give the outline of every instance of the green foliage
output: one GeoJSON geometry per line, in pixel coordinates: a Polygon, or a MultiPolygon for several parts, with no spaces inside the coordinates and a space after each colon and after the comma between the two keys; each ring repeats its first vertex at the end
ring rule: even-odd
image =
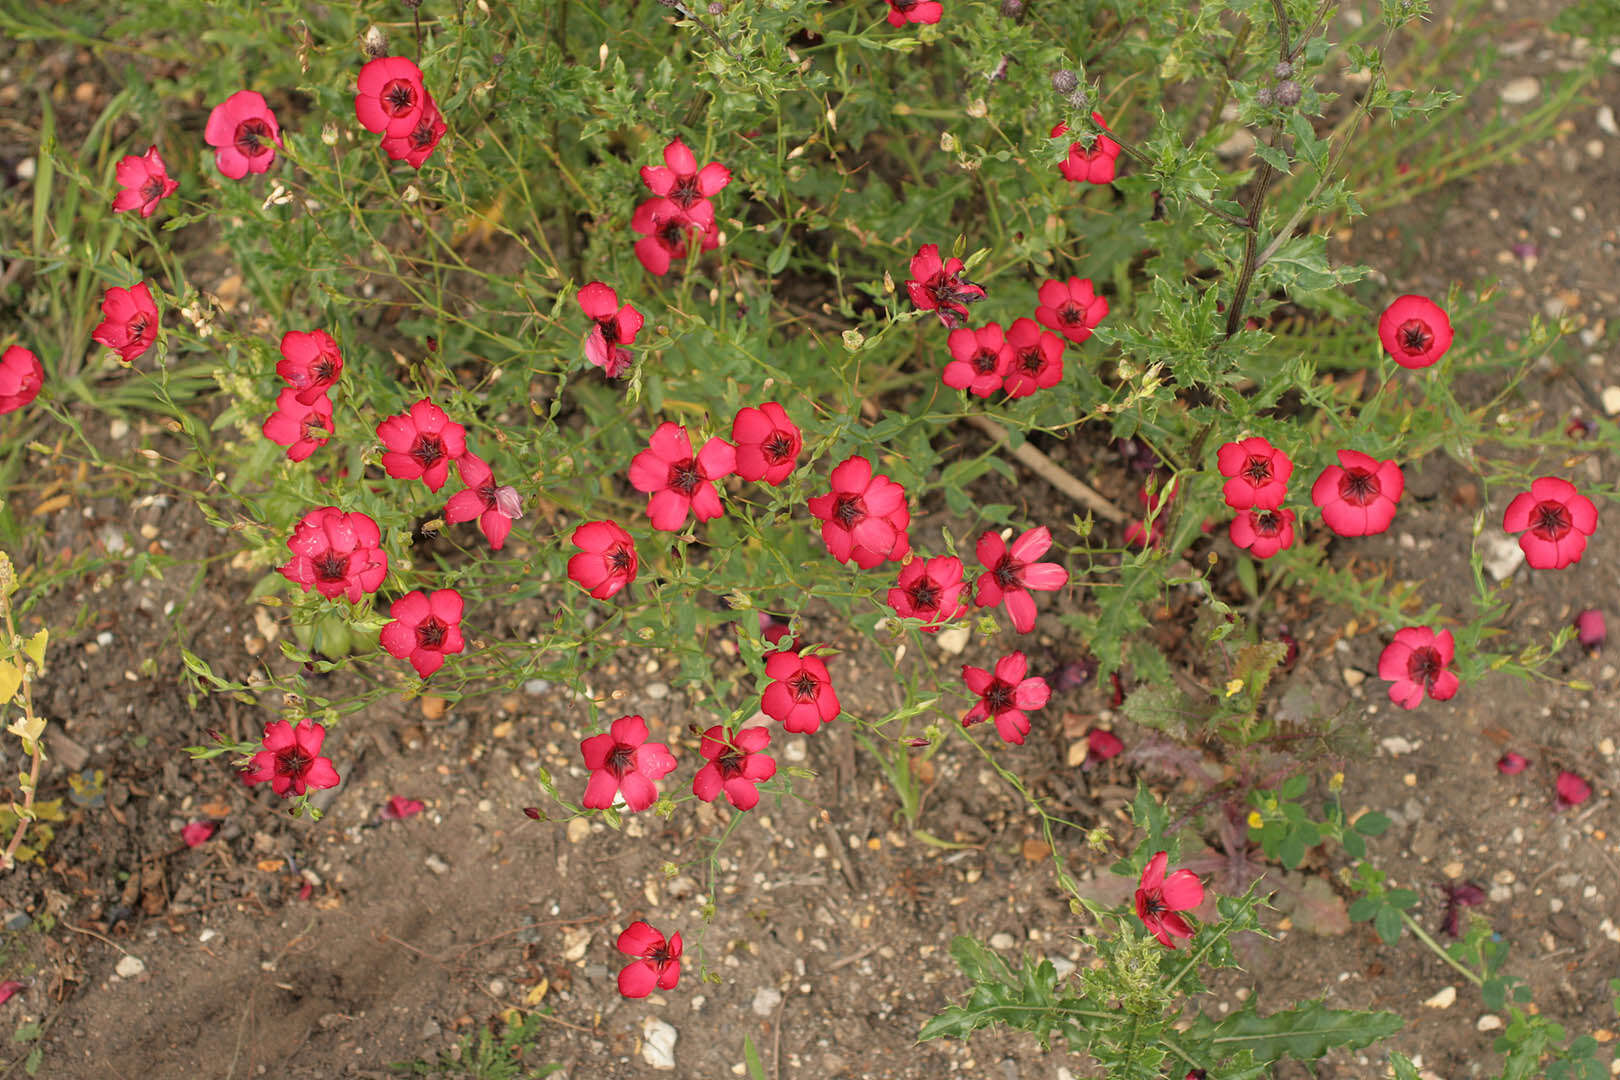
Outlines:
{"type": "Polygon", "coordinates": [[[456,1047],[439,1055],[433,1063],[422,1061],[395,1063],[389,1068],[402,1075],[447,1077],[456,1080],[539,1080],[562,1070],[562,1064],[536,1062],[538,1037],[543,1028],[543,1017],[537,1014],[519,1014],[515,1010],[509,1012],[498,1026],[493,1018],[489,1024],[463,1036],[456,1047]]]}

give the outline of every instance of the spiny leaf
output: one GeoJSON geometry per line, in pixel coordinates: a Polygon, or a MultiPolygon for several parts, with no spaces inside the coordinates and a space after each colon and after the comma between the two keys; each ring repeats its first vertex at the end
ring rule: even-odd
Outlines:
{"type": "Polygon", "coordinates": [[[1218,1025],[1201,1016],[1189,1031],[1190,1036],[1207,1040],[1213,1053],[1218,1057],[1248,1049],[1257,1060],[1273,1061],[1287,1054],[1300,1061],[1315,1062],[1333,1047],[1359,1048],[1396,1033],[1402,1026],[1402,1019],[1394,1013],[1328,1009],[1318,999],[1300,1007],[1281,1011],[1262,1017],[1251,1007],[1226,1017],[1218,1025]]]}

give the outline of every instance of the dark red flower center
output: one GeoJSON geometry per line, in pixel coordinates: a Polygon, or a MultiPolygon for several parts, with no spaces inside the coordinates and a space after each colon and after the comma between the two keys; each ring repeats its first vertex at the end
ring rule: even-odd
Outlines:
{"type": "Polygon", "coordinates": [[[323,355],[311,366],[312,383],[316,385],[328,384],[335,379],[337,371],[337,362],[331,358],[323,355]]]}
{"type": "Polygon", "coordinates": [[[1021,576],[1021,572],[1026,564],[1017,560],[1010,553],[1002,556],[992,570],[993,581],[1003,590],[1025,588],[1021,576]]]}
{"type": "Polygon", "coordinates": [[[1143,890],[1138,892],[1137,899],[1138,904],[1144,917],[1158,915],[1168,909],[1159,890],[1143,890]]]}
{"type": "Polygon", "coordinates": [[[674,202],[683,209],[691,208],[701,197],[696,174],[688,174],[680,176],[669,197],[674,202]]]}
{"type": "Polygon", "coordinates": [[[771,464],[779,464],[790,459],[794,453],[793,439],[786,433],[778,431],[773,433],[761,446],[762,453],[771,464]]]}
{"type": "Polygon", "coordinates": [[[300,424],[301,440],[307,440],[322,439],[327,431],[325,424],[317,412],[311,411],[304,416],[300,424]]]}
{"type": "Polygon", "coordinates": [[[1063,305],[1057,312],[1060,322],[1068,326],[1083,326],[1085,322],[1085,312],[1080,306],[1072,301],[1063,305]]]}
{"type": "Polygon", "coordinates": [[[149,318],[143,314],[138,314],[129,322],[127,330],[129,343],[134,344],[142,342],[146,338],[149,328],[149,318]]]}
{"type": "Polygon", "coordinates": [[[308,770],[313,762],[313,758],[304,752],[300,746],[294,745],[278,752],[275,759],[277,773],[293,777],[298,777],[308,770]]]}
{"type": "Polygon", "coordinates": [[[1272,462],[1270,456],[1258,455],[1250,455],[1247,460],[1240,474],[1256,487],[1269,483],[1273,477],[1272,462]]]}
{"type": "Polygon", "coordinates": [[[681,494],[690,496],[704,479],[693,457],[677,462],[671,463],[668,473],[667,486],[681,494]]]}
{"type": "Polygon", "coordinates": [[[670,945],[666,942],[656,947],[642,958],[661,975],[667,967],[679,958],[672,954],[670,945]]]}
{"type": "Polygon", "coordinates": [[[1445,666],[1436,648],[1424,646],[1412,650],[1407,662],[1408,676],[1411,681],[1422,684],[1427,689],[1431,689],[1434,681],[1443,671],[1445,666]]]}
{"type": "Polygon", "coordinates": [[[1013,706],[1014,696],[1014,688],[1006,682],[997,678],[985,691],[982,697],[988,712],[993,716],[1009,710],[1013,706]]]}
{"type": "Polygon", "coordinates": [[[847,494],[840,494],[835,502],[832,512],[832,519],[845,529],[851,529],[868,515],[863,499],[859,495],[847,494]]]}
{"type": "Polygon", "coordinates": [[[670,251],[672,255],[679,257],[684,251],[684,228],[679,218],[669,218],[657,224],[654,234],[662,245],[670,251]]]}
{"type": "Polygon", "coordinates": [[[419,434],[411,447],[410,456],[425,470],[433,466],[447,455],[441,438],[437,435],[419,434]]]}
{"type": "Polygon", "coordinates": [[[1434,341],[1434,334],[1426,323],[1418,319],[1409,319],[1397,328],[1396,334],[1399,345],[1408,355],[1419,355],[1427,351],[1434,341]]]}
{"type": "Polygon", "coordinates": [[[476,489],[477,496],[483,503],[486,510],[497,509],[497,496],[498,486],[493,475],[476,489]]]}
{"type": "Polygon", "coordinates": [[[916,609],[933,610],[939,607],[941,600],[941,588],[931,579],[925,576],[906,588],[906,594],[916,609]]]}
{"type": "Polygon", "coordinates": [[[150,175],[140,188],[140,194],[144,202],[155,202],[163,197],[164,187],[163,179],[156,175],[150,175]]]}
{"type": "Polygon", "coordinates": [[[995,372],[999,358],[999,351],[987,348],[980,348],[974,355],[971,360],[974,371],[980,375],[987,375],[995,372]]]}
{"type": "Polygon", "coordinates": [[[412,130],[409,136],[410,143],[415,150],[424,150],[433,146],[437,138],[437,128],[425,115],[412,130]]]}
{"type": "Polygon", "coordinates": [[[349,556],[335,552],[329,551],[314,558],[313,565],[318,580],[328,582],[344,581],[348,575],[349,556]]]}
{"type": "Polygon", "coordinates": [[[610,549],[605,556],[605,562],[612,573],[619,575],[626,575],[634,565],[633,555],[620,543],[610,549]]]}
{"type": "Polygon", "coordinates": [[[742,775],[748,754],[734,747],[727,747],[714,762],[723,779],[730,780],[742,775]]]}
{"type": "Polygon", "coordinates": [[[1032,376],[1040,374],[1046,368],[1046,358],[1044,352],[1036,346],[1027,349],[1018,351],[1016,357],[1016,365],[1025,373],[1032,376]]]}
{"type": "Polygon", "coordinates": [[[891,6],[897,11],[904,13],[909,12],[920,0],[890,0],[891,6]]]}
{"type": "Polygon", "coordinates": [[[818,679],[809,672],[802,670],[789,679],[789,688],[798,702],[811,702],[816,700],[821,685],[818,679]]]}
{"type": "Polygon", "coordinates": [[[1357,467],[1346,469],[1338,484],[1339,495],[1342,500],[1356,506],[1367,506],[1374,502],[1381,494],[1381,487],[1376,475],[1372,472],[1363,468],[1357,467]]]}
{"type": "Polygon", "coordinates": [[[419,646],[430,649],[437,648],[443,644],[448,632],[448,625],[436,616],[431,616],[416,627],[416,639],[419,646]]]}
{"type": "Polygon", "coordinates": [[[637,747],[622,743],[615,743],[604,764],[604,768],[616,777],[622,777],[634,768],[637,747]]]}
{"type": "Polygon", "coordinates": [[[1539,503],[1531,513],[1531,527],[1537,536],[1550,541],[1558,541],[1572,528],[1572,519],[1568,508],[1560,502],[1548,500],[1539,503]]]}
{"type": "Polygon", "coordinates": [[[1260,508],[1252,511],[1252,523],[1256,533],[1261,536],[1268,537],[1275,537],[1281,531],[1284,521],[1283,516],[1274,509],[1260,508]]]}
{"type": "Polygon", "coordinates": [[[385,111],[396,118],[409,114],[418,107],[418,90],[413,82],[402,79],[393,79],[385,85],[379,95],[379,101],[385,111]]]}
{"type": "Polygon", "coordinates": [[[596,320],[605,343],[611,346],[617,343],[619,339],[619,331],[617,315],[607,315],[596,320]]]}
{"type": "Polygon", "coordinates": [[[243,155],[250,158],[258,157],[270,152],[273,138],[269,125],[263,118],[253,117],[239,123],[234,134],[233,143],[236,150],[243,155]]]}

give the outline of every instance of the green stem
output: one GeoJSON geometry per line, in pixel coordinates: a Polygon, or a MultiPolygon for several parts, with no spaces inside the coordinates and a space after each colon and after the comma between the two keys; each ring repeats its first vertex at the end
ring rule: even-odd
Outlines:
{"type": "Polygon", "coordinates": [[[1403,923],[1414,936],[1450,966],[1467,979],[1477,988],[1483,985],[1484,978],[1457,960],[1411,917],[1404,909],[1399,913],[1403,923]]]}

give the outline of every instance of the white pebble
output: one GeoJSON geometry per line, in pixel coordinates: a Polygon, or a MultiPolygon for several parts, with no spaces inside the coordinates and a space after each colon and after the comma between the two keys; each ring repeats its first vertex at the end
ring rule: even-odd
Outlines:
{"type": "Polygon", "coordinates": [[[1423,1005],[1430,1008],[1443,1009],[1449,1008],[1454,1004],[1457,997],[1456,987],[1448,985],[1424,1001],[1423,1005]]]}
{"type": "Polygon", "coordinates": [[[120,978],[130,979],[138,977],[146,972],[146,966],[142,960],[132,955],[126,955],[119,960],[115,966],[115,972],[120,978]]]}
{"type": "Polygon", "coordinates": [[[1511,80],[1500,90],[1500,98],[1505,103],[1513,105],[1527,104],[1539,97],[1541,86],[1539,79],[1533,76],[1521,76],[1511,80]]]}
{"type": "Polygon", "coordinates": [[[643,1022],[643,1039],[642,1056],[644,1061],[655,1070],[670,1071],[675,1069],[674,1047],[679,1034],[674,1027],[665,1022],[654,1017],[647,1017],[643,1022]]]}

